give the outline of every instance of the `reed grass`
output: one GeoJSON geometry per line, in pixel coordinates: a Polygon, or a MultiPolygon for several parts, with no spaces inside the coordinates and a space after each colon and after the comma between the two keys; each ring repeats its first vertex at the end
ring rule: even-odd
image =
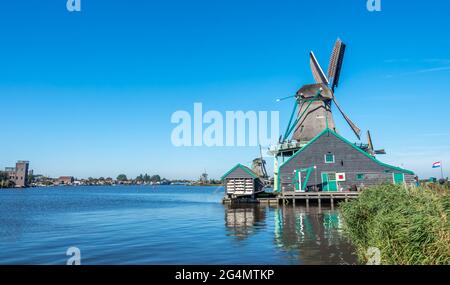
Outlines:
{"type": "Polygon", "coordinates": [[[344,221],[344,231],[347,236],[356,247],[359,258],[363,264],[367,261],[366,251],[370,247],[375,247],[381,250],[381,264],[418,265],[428,265],[441,264],[450,265],[450,190],[443,187],[431,189],[426,187],[407,187],[395,185],[381,185],[366,189],[362,192],[358,199],[343,203],[341,208],[344,221]]]}

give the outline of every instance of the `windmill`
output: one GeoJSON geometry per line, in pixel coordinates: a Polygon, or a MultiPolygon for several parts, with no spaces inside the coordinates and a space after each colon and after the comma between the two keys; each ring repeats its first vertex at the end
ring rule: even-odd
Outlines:
{"type": "Polygon", "coordinates": [[[374,148],[370,133],[369,129],[367,132],[368,143],[366,153],[367,151],[370,155],[374,156],[378,154],[386,154],[386,151],[384,149],[376,150],[374,148]]]}
{"type": "Polygon", "coordinates": [[[252,161],[252,171],[254,171],[260,178],[264,179],[268,179],[268,176],[266,168],[266,162],[263,158],[262,152],[261,145],[259,146],[260,150],[260,157],[256,158],[252,161]]]}
{"type": "Polygon", "coordinates": [[[280,136],[280,143],[284,143],[293,132],[292,139],[298,142],[307,142],[314,138],[326,128],[336,130],[331,108],[333,102],[339,111],[355,134],[359,140],[361,131],[351,120],[345,113],[337,101],[335,95],[335,90],[338,86],[346,45],[338,38],[331,54],[330,62],[326,76],[313,52],[310,52],[310,65],[313,76],[315,80],[315,84],[309,84],[305,85],[298,90],[296,95],[283,98],[277,101],[284,100],[288,98],[295,97],[296,101],[284,136],[280,136]],[[299,108],[295,121],[293,117],[299,108]]]}

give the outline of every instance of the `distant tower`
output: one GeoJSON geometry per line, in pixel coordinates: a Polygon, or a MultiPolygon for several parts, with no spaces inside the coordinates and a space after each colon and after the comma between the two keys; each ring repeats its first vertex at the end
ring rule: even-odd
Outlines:
{"type": "Polygon", "coordinates": [[[16,187],[27,187],[28,185],[29,162],[30,161],[18,161],[16,164],[16,169],[14,182],[16,187]]]}
{"type": "Polygon", "coordinates": [[[203,174],[202,172],[202,174],[199,180],[200,180],[200,183],[205,184],[207,184],[209,180],[208,179],[208,174],[206,173],[206,169],[203,174]]]}

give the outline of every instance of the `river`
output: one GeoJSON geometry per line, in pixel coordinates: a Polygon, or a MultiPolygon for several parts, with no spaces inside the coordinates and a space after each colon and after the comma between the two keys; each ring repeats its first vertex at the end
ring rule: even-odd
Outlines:
{"type": "Polygon", "coordinates": [[[83,186],[79,187],[59,187],[0,190],[0,264],[48,264],[63,265],[71,257],[66,255],[68,247],[76,247],[80,250],[81,264],[355,264],[357,260],[352,247],[342,235],[342,221],[337,209],[310,207],[307,211],[304,207],[272,206],[227,206],[220,203],[223,193],[223,187],[155,186],[139,186],[93,187],[83,186]]]}

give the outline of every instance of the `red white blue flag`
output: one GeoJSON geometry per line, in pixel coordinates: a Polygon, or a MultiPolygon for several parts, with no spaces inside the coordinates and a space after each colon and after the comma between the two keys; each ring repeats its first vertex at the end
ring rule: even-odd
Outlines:
{"type": "Polygon", "coordinates": [[[434,162],[432,166],[432,168],[440,168],[441,166],[441,162],[434,162]]]}

